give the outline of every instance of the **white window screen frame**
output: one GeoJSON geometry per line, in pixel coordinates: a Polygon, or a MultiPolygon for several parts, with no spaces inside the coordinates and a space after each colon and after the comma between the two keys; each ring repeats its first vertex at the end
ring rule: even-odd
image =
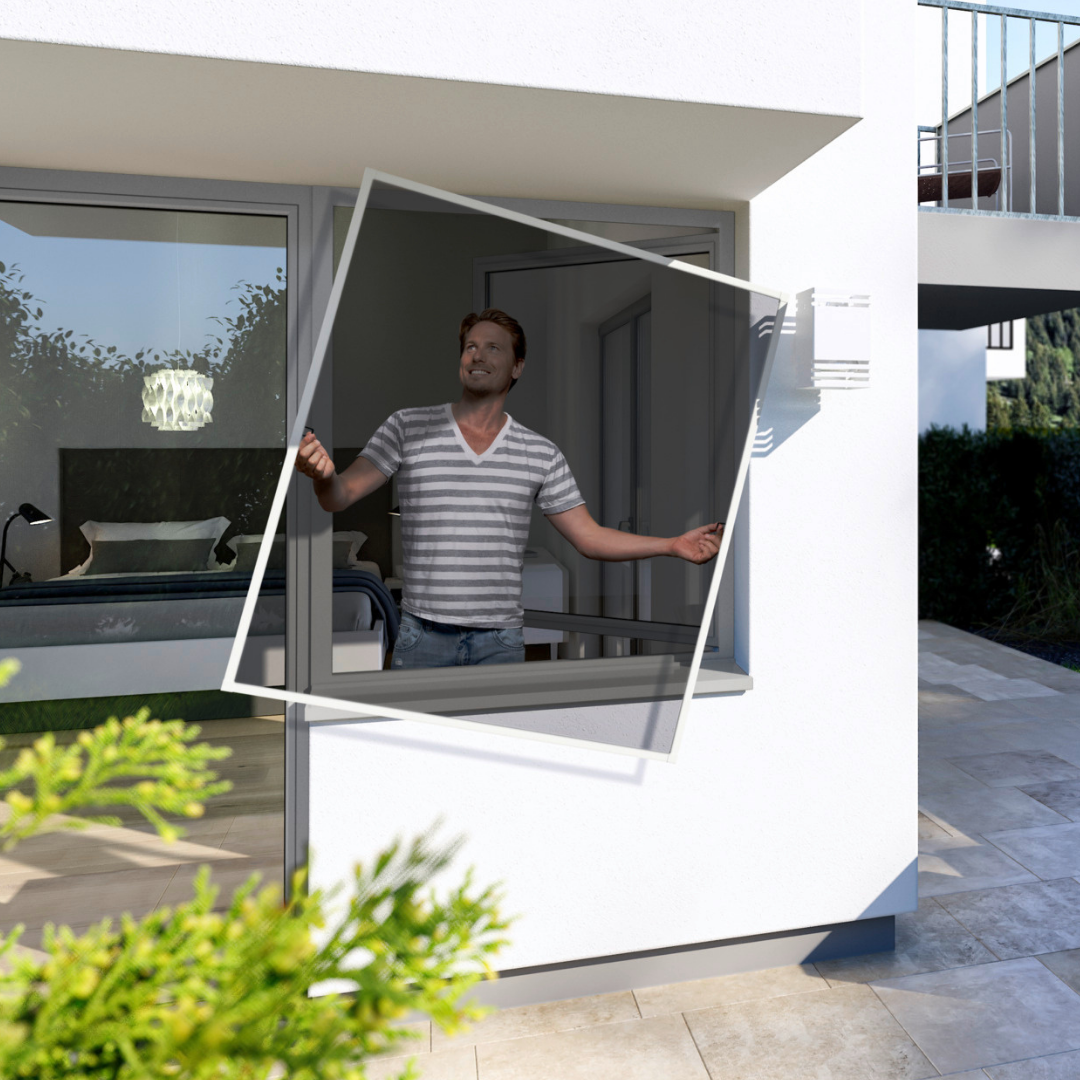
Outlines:
{"type": "MultiPolygon", "coordinates": [[[[733,661],[703,665],[703,652],[712,621],[722,573],[735,529],[725,529],[713,572],[688,677],[681,692],[679,713],[670,747],[666,752],[482,722],[459,715],[433,714],[380,702],[365,702],[320,692],[332,686],[317,670],[320,661],[329,672],[329,649],[315,649],[317,636],[309,622],[309,651],[301,641],[295,648],[298,653],[310,652],[308,662],[288,666],[308,669],[311,674],[307,691],[290,688],[281,689],[237,681],[238,669],[270,553],[273,529],[269,527],[261,547],[222,686],[225,691],[272,697],[288,704],[308,706],[357,719],[397,719],[504,734],[509,737],[578,746],[604,752],[672,762],[677,758],[686,714],[695,692],[716,693],[747,690],[753,683],[733,661]]],[[[292,463],[316,399],[317,385],[330,349],[334,320],[363,217],[374,183],[459,206],[466,211],[487,213],[611,251],[616,256],[630,256],[660,265],[669,265],[673,260],[640,247],[631,247],[521,213],[506,204],[510,200],[476,200],[369,169],[364,173],[341,259],[342,266],[336,274],[290,433],[285,464],[276,490],[269,520],[278,521],[296,473],[292,463]]],[[[680,263],[680,271],[777,301],[776,322],[760,369],[758,394],[751,403],[745,444],[741,447],[728,521],[734,521],[745,484],[761,406],[789,298],[783,291],[750,283],[726,274],[680,263]]],[[[619,670],[600,678],[578,661],[581,671],[580,686],[571,690],[569,700],[532,698],[525,704],[542,709],[574,703],[655,700],[656,675],[642,666],[638,688],[621,660],[619,670]]],[[[481,669],[453,703],[457,712],[498,712],[507,708],[507,689],[524,674],[505,669],[481,669]]],[[[413,682],[429,680],[434,690],[442,676],[437,672],[410,672],[413,682]]],[[[529,210],[549,209],[554,218],[566,204],[529,205],[529,210]]],[[[333,688],[348,692],[348,675],[333,676],[333,688]]],[[[313,557],[317,544],[312,541],[311,577],[316,578],[320,568],[313,557]]],[[[290,551],[290,568],[300,564],[290,551]]]]}

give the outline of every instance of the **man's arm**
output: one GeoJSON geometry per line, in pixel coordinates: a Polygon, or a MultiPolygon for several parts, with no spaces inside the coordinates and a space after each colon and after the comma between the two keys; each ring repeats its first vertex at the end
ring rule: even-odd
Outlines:
{"type": "Polygon", "coordinates": [[[312,478],[315,493],[321,507],[330,512],[343,510],[374,491],[387,482],[388,477],[367,458],[358,457],[339,475],[331,458],[314,434],[309,432],[304,437],[300,445],[295,465],[298,471],[312,478]]]}
{"type": "Polygon", "coordinates": [[[667,538],[639,536],[602,526],[595,522],[585,505],[582,504],[561,513],[547,515],[548,519],[563,536],[583,555],[589,558],[606,561],[628,561],[660,556],[673,556],[698,564],[706,563],[717,555],[724,526],[718,522],[699,527],[677,537],[667,538]]]}

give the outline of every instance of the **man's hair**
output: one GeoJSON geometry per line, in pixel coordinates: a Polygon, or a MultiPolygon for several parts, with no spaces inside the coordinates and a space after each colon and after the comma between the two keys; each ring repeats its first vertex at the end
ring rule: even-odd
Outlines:
{"type": "MultiPolygon", "coordinates": [[[[470,313],[462,320],[459,330],[459,354],[464,352],[465,339],[470,330],[480,322],[491,321],[506,331],[511,335],[515,360],[524,360],[527,346],[524,332],[517,320],[500,309],[488,308],[479,313],[470,313]]],[[[516,378],[511,381],[509,389],[517,382],[516,378]]]]}

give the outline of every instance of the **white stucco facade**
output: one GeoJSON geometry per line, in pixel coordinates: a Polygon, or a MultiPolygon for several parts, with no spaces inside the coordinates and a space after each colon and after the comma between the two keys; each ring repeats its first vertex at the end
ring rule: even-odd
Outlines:
{"type": "Polygon", "coordinates": [[[868,391],[797,390],[792,351],[785,343],[766,396],[762,427],[772,448],[753,462],[748,509],[749,562],[739,587],[749,603],[741,644],[756,685],[747,695],[697,700],[677,765],[630,761],[600,753],[519,743],[495,735],[448,733],[409,723],[317,728],[311,733],[312,835],[318,882],[335,880],[370,841],[425,828],[438,816],[469,837],[463,856],[483,878],[505,882],[508,910],[522,913],[501,967],[518,968],[658,949],[893,914],[915,907],[916,657],[916,211],[908,173],[914,107],[884,74],[913,31],[912,7],[905,2],[875,5],[862,42],[865,80],[862,122],[755,199],[740,216],[742,271],[795,291],[824,282],[874,294],[874,384],[868,391]]]}
{"type": "Polygon", "coordinates": [[[800,5],[780,0],[751,4],[706,4],[696,0],[676,0],[660,5],[643,0],[547,0],[543,3],[508,5],[489,0],[474,3],[405,0],[391,4],[326,0],[315,4],[294,0],[241,0],[225,5],[207,0],[178,0],[152,4],[131,0],[109,0],[89,6],[70,0],[11,0],[0,15],[0,38],[328,69],[802,112],[859,116],[861,11],[860,4],[800,5]]]}
{"type": "MultiPolygon", "coordinates": [[[[735,210],[737,273],[792,292],[823,285],[874,295],[874,348],[870,389],[815,392],[797,388],[790,338],[779,353],[762,412],[763,447],[752,463],[737,581],[736,656],[755,678],[751,692],[696,701],[677,765],[404,722],[361,722],[312,727],[310,734],[310,836],[316,884],[331,884],[392,839],[445,820],[445,833],[469,837],[458,865],[474,864],[478,881],[503,881],[506,911],[519,914],[500,968],[543,966],[893,915],[916,907],[916,437],[918,428],[917,211],[911,179],[915,105],[905,86],[916,31],[912,0],[806,5],[787,0],[750,4],[549,3],[529,6],[450,3],[103,4],[15,0],[0,15],[0,55],[27,72],[47,58],[69,58],[79,72],[109,68],[110,96],[88,120],[95,131],[113,126],[118,171],[355,186],[365,164],[466,193],[735,210]],[[252,134],[225,147],[189,124],[218,125],[212,100],[163,102],[184,123],[153,133],[139,101],[112,92],[158,72],[178,91],[191,71],[252,109],[252,134]],[[485,121],[495,109],[517,151],[490,165],[453,134],[485,121]],[[426,136],[432,106],[453,137],[426,136]],[[248,76],[267,91],[248,98],[248,76]]],[[[99,146],[79,132],[76,107],[70,143],[35,138],[29,121],[12,118],[8,166],[103,169],[99,146]]]]}

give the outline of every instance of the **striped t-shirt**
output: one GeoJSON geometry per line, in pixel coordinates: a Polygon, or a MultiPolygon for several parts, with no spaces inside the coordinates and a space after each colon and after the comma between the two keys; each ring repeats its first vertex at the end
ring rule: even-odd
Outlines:
{"type": "Polygon", "coordinates": [[[545,514],[560,513],[584,503],[565,458],[553,443],[508,417],[491,446],[478,456],[466,442],[448,405],[396,411],[375,433],[361,453],[388,477],[398,473],[404,567],[402,607],[413,615],[446,624],[490,628],[506,628],[522,626],[522,566],[534,500],[545,514]]]}

